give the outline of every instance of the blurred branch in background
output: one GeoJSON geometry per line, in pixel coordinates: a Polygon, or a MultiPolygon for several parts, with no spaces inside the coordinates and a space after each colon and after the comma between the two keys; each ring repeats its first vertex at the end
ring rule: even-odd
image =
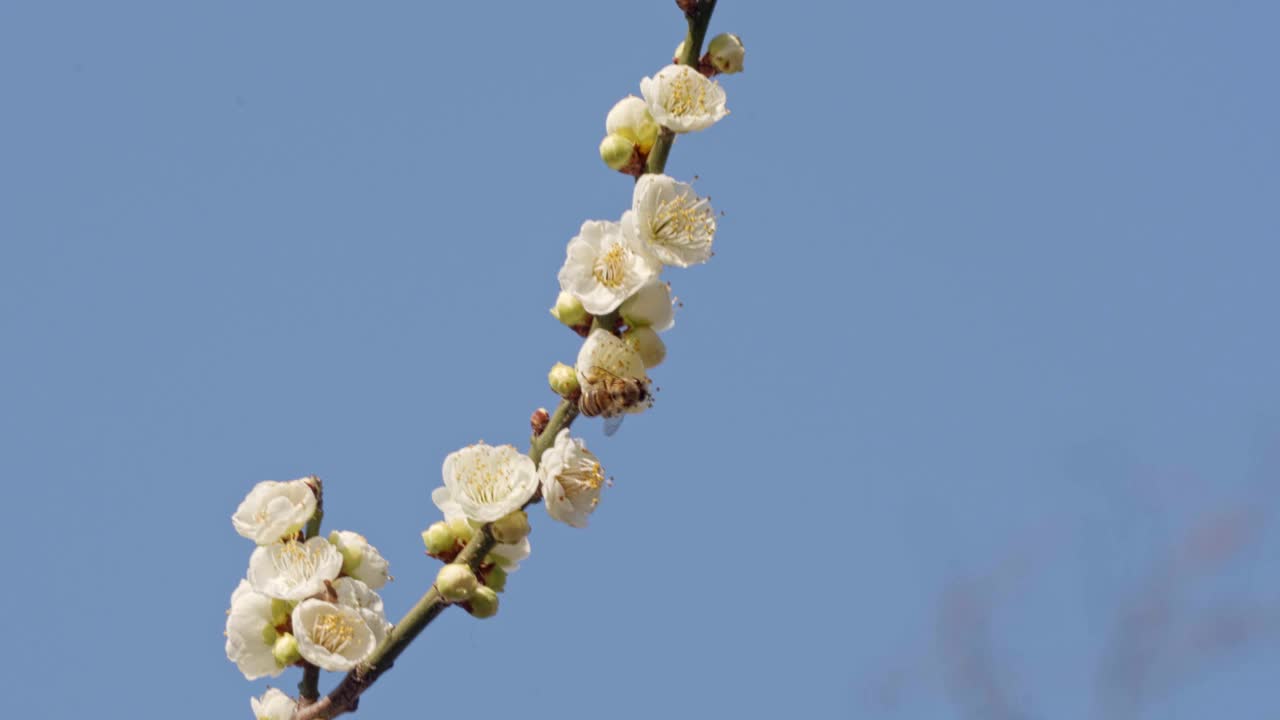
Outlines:
{"type": "MultiPolygon", "coordinates": [[[[1096,669],[1088,674],[1094,686],[1078,688],[1077,695],[1092,696],[1090,717],[1100,720],[1127,720],[1140,717],[1215,666],[1251,650],[1274,647],[1280,635],[1280,598],[1221,597],[1230,571],[1249,571],[1249,552],[1259,548],[1273,520],[1271,487],[1251,498],[1205,510],[1116,591],[1117,601],[1108,601],[1110,620],[1096,625],[1096,669]],[[1208,595],[1210,607],[1196,607],[1208,595]]],[[[932,696],[954,707],[958,717],[980,720],[1026,720],[1069,716],[1030,696],[1021,684],[1054,658],[1017,656],[997,643],[1002,627],[1002,609],[1031,589],[1029,584],[1053,572],[1055,543],[1036,542],[1029,538],[1015,538],[1009,545],[1015,549],[992,570],[980,575],[953,577],[945,582],[937,600],[933,646],[904,663],[879,671],[868,686],[866,699],[883,715],[913,717],[932,696]]],[[[1056,631],[1057,618],[1045,617],[1046,632],[1056,631]]]]}

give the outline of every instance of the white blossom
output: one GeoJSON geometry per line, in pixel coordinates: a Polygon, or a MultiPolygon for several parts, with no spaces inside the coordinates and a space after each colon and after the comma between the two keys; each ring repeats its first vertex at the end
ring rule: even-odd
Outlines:
{"type": "Polygon", "coordinates": [[[583,223],[579,233],[568,242],[565,262],[557,275],[561,289],[577,297],[587,311],[595,315],[606,314],[616,309],[625,299],[658,274],[662,265],[636,234],[635,221],[625,213],[621,222],[591,220],[583,223]]]}
{"type": "Polygon", "coordinates": [[[270,688],[259,698],[250,698],[251,706],[256,720],[290,720],[296,708],[297,704],[295,700],[281,690],[274,688],[270,688]]]}
{"type": "Polygon", "coordinates": [[[313,598],[302,601],[294,609],[292,615],[293,632],[298,642],[298,651],[304,659],[323,669],[331,671],[348,671],[369,657],[386,635],[385,619],[370,610],[313,598]]]}
{"type": "Polygon", "coordinates": [[[683,267],[708,261],[712,254],[711,248],[717,226],[716,217],[708,199],[698,196],[691,185],[677,181],[667,175],[645,174],[635,184],[633,195],[633,210],[637,233],[653,253],[665,266],[683,267]]]}
{"type": "Polygon", "coordinates": [[[325,590],[325,580],[331,581],[337,578],[342,567],[343,559],[336,547],[323,537],[313,537],[304,543],[296,540],[290,540],[256,548],[251,556],[247,578],[255,590],[269,597],[296,601],[315,595],[325,590]]]}
{"type": "Polygon", "coordinates": [[[649,327],[658,332],[663,332],[674,326],[675,319],[674,307],[669,284],[657,279],[644,286],[622,304],[619,308],[619,314],[629,327],[649,327]]]}
{"type": "MultiPolygon", "coordinates": [[[[519,562],[527,558],[531,553],[531,545],[527,536],[519,543],[510,544],[496,543],[489,553],[496,563],[508,572],[512,572],[519,568],[519,562]]],[[[465,522],[474,528],[483,523],[468,520],[461,507],[453,498],[452,494],[448,487],[438,487],[432,493],[432,501],[442,512],[446,522],[457,521],[465,522]]]]}
{"type": "Polygon", "coordinates": [[[232,518],[233,526],[238,533],[260,545],[267,545],[299,531],[317,510],[317,499],[310,483],[310,477],[289,481],[264,481],[255,485],[238,507],[232,518]]]}
{"type": "Polygon", "coordinates": [[[388,561],[382,556],[376,548],[369,544],[365,537],[352,531],[332,531],[329,536],[329,541],[338,549],[343,559],[342,570],[345,574],[360,580],[371,588],[376,589],[383,587],[390,578],[388,561]]]}
{"type": "Polygon", "coordinates": [[[535,465],[529,457],[510,445],[497,446],[478,443],[448,454],[442,468],[444,484],[449,493],[448,500],[456,503],[463,516],[469,520],[482,523],[491,522],[521,507],[535,492],[538,483],[535,465]]]}
{"type": "Polygon", "coordinates": [[[653,78],[646,77],[640,81],[641,92],[655,121],[676,133],[683,133],[705,129],[728,114],[725,92],[718,84],[708,79],[692,67],[675,64],[664,67],[653,78]]]}
{"type": "Polygon", "coordinates": [[[596,456],[587,449],[581,438],[570,438],[568,427],[557,433],[554,445],[545,451],[540,461],[539,470],[542,490],[548,514],[554,519],[574,527],[587,527],[588,517],[596,508],[605,479],[601,465],[596,456]]]}
{"type": "Polygon", "coordinates": [[[253,590],[248,581],[242,580],[232,595],[225,630],[226,641],[225,650],[227,656],[249,680],[267,676],[278,676],[283,669],[274,656],[273,648],[277,635],[273,618],[273,599],[253,590]]]}
{"type": "Polygon", "coordinates": [[[351,577],[342,577],[332,583],[337,599],[337,604],[358,609],[373,633],[378,644],[382,642],[393,627],[386,616],[382,599],[377,592],[361,581],[351,577]]]}

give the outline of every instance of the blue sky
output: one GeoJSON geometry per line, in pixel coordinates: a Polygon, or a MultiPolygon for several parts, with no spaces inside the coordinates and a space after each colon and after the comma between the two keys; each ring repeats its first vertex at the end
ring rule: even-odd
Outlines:
{"type": "MultiPolygon", "coordinates": [[[[723,216],[714,262],[669,276],[682,302],[654,408],[604,439],[596,422],[578,427],[616,481],[586,532],[534,517],[533,556],[514,577],[493,621],[448,611],[364,699],[359,718],[477,712],[566,717],[1268,717],[1275,714],[1280,540],[1273,517],[1280,457],[1280,345],[1275,332],[1280,229],[1280,104],[1274,91],[1280,6],[1261,1],[774,3],[722,1],[712,30],[739,32],[748,47],[747,73],[725,79],[732,116],[676,145],[667,171],[710,195],[723,216]]],[[[631,202],[628,178],[606,171],[595,156],[607,109],[665,63],[683,32],[673,3],[301,3],[66,2],[0,5],[0,470],[10,497],[0,508],[17,568],[4,601],[8,712],[27,719],[180,712],[190,718],[248,717],[249,684],[222,655],[224,611],[252,547],[232,531],[228,516],[254,482],[317,473],[327,482],[327,528],[360,530],[390,558],[397,579],[384,594],[393,617],[404,612],[436,573],[417,536],[438,514],[428,500],[445,454],[472,441],[524,444],[530,410],[550,403],[545,369],[576,354],[576,339],[547,316],[566,242],[585,218],[613,219],[631,202]]]]}

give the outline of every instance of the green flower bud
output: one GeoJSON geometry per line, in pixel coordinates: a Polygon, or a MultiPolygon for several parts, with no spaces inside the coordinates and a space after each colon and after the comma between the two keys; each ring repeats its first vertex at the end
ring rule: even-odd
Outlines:
{"type": "Polygon", "coordinates": [[[607,115],[605,125],[607,134],[620,136],[634,144],[641,155],[648,155],[656,142],[661,129],[649,111],[646,102],[638,97],[629,95],[616,103],[607,115]]]}
{"type": "Polygon", "coordinates": [[[562,323],[570,327],[578,326],[590,321],[590,316],[577,298],[569,293],[562,291],[558,296],[555,306],[550,310],[551,314],[562,323]]]}
{"type": "Polygon", "coordinates": [[[724,74],[740,73],[743,69],[745,49],[741,39],[736,35],[729,33],[722,33],[713,38],[708,45],[708,53],[711,62],[718,72],[724,74]]]}
{"type": "Polygon", "coordinates": [[[435,588],[446,601],[452,603],[459,603],[468,600],[475,592],[480,584],[468,565],[456,563],[450,563],[441,567],[435,582],[435,588]]]}
{"type": "Polygon", "coordinates": [[[516,510],[490,524],[493,536],[499,543],[510,544],[520,543],[529,533],[531,529],[527,514],[524,510],[516,510]]]}
{"type": "Polygon", "coordinates": [[[665,345],[656,331],[647,326],[631,328],[623,334],[622,339],[639,354],[646,368],[652,368],[662,363],[666,355],[665,345]]]}
{"type": "Polygon", "coordinates": [[[499,603],[498,594],[492,589],[481,585],[470,598],[467,603],[466,608],[471,615],[477,618],[488,618],[497,614],[499,603]]]}
{"type": "Polygon", "coordinates": [[[573,367],[562,363],[556,363],[551,369],[548,375],[548,381],[552,391],[563,397],[569,397],[580,390],[576,372],[573,367]]]}
{"type": "Polygon", "coordinates": [[[436,522],[421,534],[427,552],[432,555],[439,555],[453,549],[456,545],[456,539],[453,533],[445,522],[436,522]]]}
{"type": "Polygon", "coordinates": [[[685,51],[685,42],[681,41],[676,48],[673,55],[673,64],[681,64],[685,51]]]}
{"type": "Polygon", "coordinates": [[[621,170],[629,165],[632,159],[636,143],[618,134],[609,134],[601,142],[599,150],[602,161],[610,168],[614,170],[621,170]]]}
{"type": "Polygon", "coordinates": [[[274,658],[281,667],[286,667],[298,662],[301,658],[298,648],[298,643],[294,635],[287,633],[281,633],[274,643],[272,650],[274,658]]]}
{"type": "Polygon", "coordinates": [[[287,600],[277,599],[272,599],[271,604],[271,621],[274,626],[279,626],[284,624],[289,618],[296,603],[287,600]]]}
{"type": "Polygon", "coordinates": [[[474,529],[465,518],[455,518],[446,522],[447,526],[454,537],[455,541],[460,540],[464,543],[470,541],[474,533],[474,529]]]}
{"type": "Polygon", "coordinates": [[[484,573],[484,585],[490,588],[497,592],[504,592],[508,574],[504,569],[497,565],[494,565],[484,573]]]}

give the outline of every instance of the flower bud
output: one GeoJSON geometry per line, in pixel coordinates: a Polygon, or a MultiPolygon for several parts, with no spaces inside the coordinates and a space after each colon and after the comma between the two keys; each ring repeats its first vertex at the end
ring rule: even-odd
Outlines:
{"type": "Polygon", "coordinates": [[[456,541],[468,542],[473,536],[474,530],[465,517],[458,517],[447,521],[448,528],[453,535],[456,541]]]}
{"type": "Polygon", "coordinates": [[[666,355],[665,345],[657,333],[651,327],[642,326],[629,329],[622,337],[625,342],[638,352],[646,368],[653,368],[662,363],[666,355]]]}
{"type": "Polygon", "coordinates": [[[478,580],[468,565],[456,563],[450,563],[441,567],[435,582],[435,588],[446,601],[452,603],[459,603],[468,600],[474,593],[479,586],[478,580]]]}
{"type": "Polygon", "coordinates": [[[560,291],[555,305],[550,311],[553,316],[562,323],[570,327],[581,325],[589,321],[590,317],[580,301],[570,293],[560,291]]]}
{"type": "Polygon", "coordinates": [[[440,555],[456,548],[456,538],[446,522],[436,522],[422,532],[422,538],[428,554],[433,555],[440,555]]]}
{"type": "Polygon", "coordinates": [[[486,571],[483,578],[484,585],[492,589],[497,592],[504,592],[508,575],[507,571],[500,566],[495,564],[486,571]]]}
{"type": "Polygon", "coordinates": [[[271,604],[271,622],[273,626],[278,626],[283,625],[290,616],[296,603],[280,599],[272,599],[271,604]]]}
{"type": "Polygon", "coordinates": [[[515,544],[520,542],[531,532],[527,514],[524,510],[516,510],[490,524],[493,536],[499,543],[508,544],[515,544]]]}
{"type": "Polygon", "coordinates": [[[708,46],[708,55],[712,64],[720,74],[729,74],[741,72],[743,68],[745,49],[741,39],[736,35],[729,33],[723,33],[713,37],[708,46]]]}
{"type": "Polygon", "coordinates": [[[686,46],[684,41],[681,41],[674,51],[672,63],[675,64],[681,64],[685,51],[686,46]]]}
{"type": "Polygon", "coordinates": [[[638,97],[629,95],[616,103],[606,116],[606,131],[610,136],[617,135],[631,142],[642,155],[647,155],[652,149],[661,130],[651,114],[645,101],[638,97]]]}
{"type": "Polygon", "coordinates": [[[636,147],[635,143],[631,140],[618,134],[608,134],[601,142],[599,149],[601,160],[611,169],[621,171],[630,164],[636,147]]]}
{"type": "Polygon", "coordinates": [[[571,366],[558,362],[551,369],[548,376],[549,385],[553,391],[562,397],[568,397],[579,391],[579,385],[575,369],[571,366]]]}
{"type": "Polygon", "coordinates": [[[292,665],[301,659],[296,638],[290,633],[283,633],[278,636],[273,645],[272,652],[274,658],[281,667],[286,667],[292,665]]]}
{"type": "Polygon", "coordinates": [[[472,616],[482,619],[494,616],[498,613],[499,599],[497,593],[489,587],[480,586],[467,602],[466,609],[472,616]]]}

